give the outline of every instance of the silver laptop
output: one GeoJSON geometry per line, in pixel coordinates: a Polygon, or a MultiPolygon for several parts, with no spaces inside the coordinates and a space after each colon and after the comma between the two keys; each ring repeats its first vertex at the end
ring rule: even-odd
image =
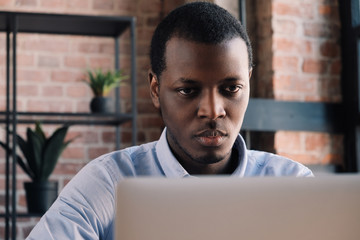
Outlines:
{"type": "Polygon", "coordinates": [[[115,224],[116,240],[228,240],[233,239],[260,240],[313,240],[360,240],[360,175],[335,175],[315,178],[235,178],[225,177],[172,179],[140,178],[128,179],[121,182],[118,187],[116,204],[117,208],[115,224]]]}

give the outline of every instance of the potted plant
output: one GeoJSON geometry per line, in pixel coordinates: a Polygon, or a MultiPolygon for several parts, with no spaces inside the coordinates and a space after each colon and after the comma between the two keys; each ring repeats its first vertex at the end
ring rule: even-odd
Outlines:
{"type": "MultiPolygon", "coordinates": [[[[18,155],[16,155],[18,164],[23,170],[32,180],[31,182],[25,182],[24,185],[28,210],[29,213],[36,213],[43,214],[51,205],[57,197],[58,191],[58,182],[53,181],[49,181],[49,177],[53,171],[61,154],[66,147],[72,140],[64,142],[69,126],[63,126],[54,131],[54,132],[51,136],[47,138],[41,127],[40,123],[36,123],[35,129],[33,130],[28,127],[26,133],[27,141],[19,135],[16,135],[18,145],[26,161],[18,155]]],[[[8,153],[12,153],[12,149],[2,142],[0,142],[0,145],[5,148],[8,153]]]]}
{"type": "Polygon", "coordinates": [[[126,79],[128,77],[123,75],[121,71],[110,71],[104,72],[100,69],[91,71],[87,69],[87,75],[83,81],[88,84],[92,91],[94,96],[90,104],[90,108],[93,113],[104,113],[111,112],[111,99],[107,97],[110,91],[114,88],[119,86],[122,80],[126,79]]]}

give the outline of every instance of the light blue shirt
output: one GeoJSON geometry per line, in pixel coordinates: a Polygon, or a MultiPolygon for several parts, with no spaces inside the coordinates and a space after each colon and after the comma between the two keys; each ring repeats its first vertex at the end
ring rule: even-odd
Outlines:
{"type": "MultiPolygon", "coordinates": [[[[185,169],[181,166],[172,153],[167,142],[165,129],[158,141],[145,144],[106,154],[90,162],[67,184],[55,202],[32,231],[27,239],[39,240],[60,239],[113,239],[113,225],[115,209],[115,192],[117,183],[123,178],[141,176],[166,177],[185,177],[190,176],[185,169]]],[[[247,150],[243,139],[239,134],[234,145],[239,154],[239,165],[231,176],[236,177],[261,176],[313,176],[312,172],[304,166],[291,160],[274,154],[258,151],[247,150]]]]}

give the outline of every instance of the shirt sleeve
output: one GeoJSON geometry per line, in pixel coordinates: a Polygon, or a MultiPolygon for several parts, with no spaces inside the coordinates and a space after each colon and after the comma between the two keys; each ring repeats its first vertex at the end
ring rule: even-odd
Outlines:
{"type": "Polygon", "coordinates": [[[60,194],[56,201],[41,219],[29,235],[27,239],[31,240],[68,239],[111,239],[113,234],[112,227],[114,215],[115,197],[115,187],[116,183],[107,169],[104,165],[90,163],[81,170],[67,185],[60,194]]]}

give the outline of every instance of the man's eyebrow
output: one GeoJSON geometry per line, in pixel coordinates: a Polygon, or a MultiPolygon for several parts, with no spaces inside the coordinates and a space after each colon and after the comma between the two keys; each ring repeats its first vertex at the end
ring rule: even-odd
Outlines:
{"type": "Polygon", "coordinates": [[[239,77],[233,76],[229,77],[225,77],[227,78],[223,79],[224,80],[222,81],[226,83],[227,82],[236,82],[241,81],[243,80],[239,77]]]}
{"type": "Polygon", "coordinates": [[[180,78],[175,82],[179,82],[189,84],[199,84],[197,83],[199,82],[194,79],[184,78],[180,78]]]}

